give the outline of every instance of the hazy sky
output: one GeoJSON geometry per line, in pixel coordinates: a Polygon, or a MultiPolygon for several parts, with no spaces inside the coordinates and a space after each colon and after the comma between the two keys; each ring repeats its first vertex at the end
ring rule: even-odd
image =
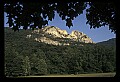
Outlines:
{"type": "MultiPolygon", "coordinates": [[[[57,13],[56,12],[55,17],[52,22],[51,20],[48,25],[51,26],[55,26],[61,28],[62,30],[66,30],[69,34],[70,33],[74,30],[77,30],[86,34],[95,42],[99,42],[103,41],[116,37],[116,35],[112,32],[111,34],[111,32],[108,27],[109,26],[103,27],[102,27],[94,29],[92,28],[91,30],[90,27],[88,24],[86,26],[86,20],[87,22],[86,17],[86,13],[84,10],[83,14],[82,14],[74,19],[73,22],[73,27],[72,27],[69,29],[70,28],[66,26],[66,22],[61,19],[57,13]]],[[[5,23],[7,22],[7,18],[5,17],[6,15],[4,12],[4,26],[9,26],[5,23]]]]}

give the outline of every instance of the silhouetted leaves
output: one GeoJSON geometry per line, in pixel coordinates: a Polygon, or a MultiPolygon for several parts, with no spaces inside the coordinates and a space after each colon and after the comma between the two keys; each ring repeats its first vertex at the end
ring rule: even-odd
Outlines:
{"type": "Polygon", "coordinates": [[[82,14],[84,9],[86,9],[87,5],[91,7],[86,10],[87,13],[86,14],[87,22],[85,23],[90,25],[90,28],[98,28],[102,26],[109,25],[109,28],[111,31],[116,33],[115,23],[116,25],[115,18],[115,14],[116,16],[115,9],[115,5],[114,3],[106,2],[101,3],[99,2],[66,2],[61,1],[57,2],[53,2],[39,3],[34,2],[24,3],[18,2],[14,3],[10,2],[6,2],[4,6],[4,9],[7,14],[9,27],[12,27],[14,31],[19,29],[19,26],[24,26],[23,30],[24,29],[27,29],[30,25],[30,24],[34,23],[34,28],[38,27],[41,28],[49,23],[47,22],[53,20],[55,15],[55,11],[57,11],[57,12],[62,19],[66,21],[66,26],[70,27],[73,26],[72,21],[75,18],[81,14],[82,14]],[[17,22],[12,22],[15,20],[17,22]],[[68,21],[69,19],[69,23],[68,21]],[[17,27],[16,25],[17,23],[17,27]],[[15,18],[16,17],[18,18],[15,18]]]}
{"type": "Polygon", "coordinates": [[[98,28],[102,26],[109,25],[109,30],[110,28],[112,32],[116,33],[115,22],[115,13],[116,15],[115,10],[115,4],[113,3],[106,2],[102,3],[96,2],[91,2],[90,4],[89,2],[90,8],[87,9],[86,11],[87,11],[86,15],[87,19],[87,22],[86,23],[90,25],[90,28],[98,28]]]}
{"type": "Polygon", "coordinates": [[[7,13],[9,17],[7,18],[9,18],[8,22],[11,28],[12,27],[16,32],[16,27],[18,28],[17,31],[19,28],[19,26],[23,26],[23,29],[27,29],[30,25],[30,24],[34,24],[34,28],[32,26],[32,30],[33,29],[37,27],[37,25],[40,29],[41,28],[49,23],[48,22],[48,21],[52,21],[54,19],[55,15],[55,11],[57,11],[57,12],[62,19],[66,21],[66,26],[68,26],[70,28],[72,25],[73,27],[72,20],[82,13],[81,10],[82,12],[85,8],[86,7],[84,2],[58,2],[54,3],[56,2],[40,3],[30,3],[32,2],[27,3],[23,3],[19,2],[14,3],[8,2],[10,3],[5,3],[4,8],[5,8],[5,12],[7,13]],[[12,21],[16,20],[15,21],[15,22],[12,21]],[[17,23],[17,27],[16,25],[17,23]]]}
{"type": "Polygon", "coordinates": [[[70,29],[70,26],[73,26],[71,19],[66,19],[66,27],[67,25],[70,29]]]}

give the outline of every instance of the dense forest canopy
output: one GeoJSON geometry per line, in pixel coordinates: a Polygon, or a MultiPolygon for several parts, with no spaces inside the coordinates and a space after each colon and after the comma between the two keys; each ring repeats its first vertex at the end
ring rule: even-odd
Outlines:
{"type": "MultiPolygon", "coordinates": [[[[110,45],[109,46],[107,41],[107,45],[95,44],[87,44],[79,42],[71,44],[72,45],[66,46],[63,45],[59,46],[60,45],[57,46],[44,43],[35,41],[34,38],[26,38],[26,36],[32,33],[32,30],[30,29],[26,30],[21,29],[20,32],[15,32],[11,29],[9,28],[5,28],[5,59],[4,63],[5,69],[5,76],[10,76],[8,77],[15,76],[26,76],[30,75],[34,76],[35,75],[62,74],[73,74],[92,73],[98,73],[115,72],[116,70],[116,49],[115,45],[117,44],[110,45]],[[81,44],[84,46],[74,45],[76,44],[81,44]]],[[[68,41],[70,41],[69,38],[68,41]]],[[[39,36],[40,38],[40,33],[39,36]]]]}
{"type": "Polygon", "coordinates": [[[44,2],[40,1],[42,2],[30,2],[26,3],[20,2],[5,2],[4,7],[4,12],[8,13],[7,14],[9,27],[12,27],[14,31],[19,30],[20,26],[23,26],[23,29],[28,29],[29,26],[33,29],[37,27],[40,28],[48,24],[48,21],[52,21],[53,20],[55,15],[55,11],[57,12],[62,19],[66,21],[66,26],[70,27],[73,26],[72,21],[73,20],[78,16],[82,14],[84,9],[86,9],[86,15],[87,21],[86,23],[90,25],[90,28],[98,28],[102,26],[108,25],[110,30],[115,33],[116,33],[116,29],[115,25],[116,25],[115,19],[116,15],[116,7],[114,2],[84,2],[78,1],[80,2],[61,1],[56,2],[52,1],[53,2],[48,1],[44,2]],[[89,6],[89,8],[86,7],[89,6]]]}

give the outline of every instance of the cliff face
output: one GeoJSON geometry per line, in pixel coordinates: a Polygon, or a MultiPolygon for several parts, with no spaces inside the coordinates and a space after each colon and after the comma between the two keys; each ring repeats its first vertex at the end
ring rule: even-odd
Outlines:
{"type": "Polygon", "coordinates": [[[48,26],[42,29],[44,30],[41,30],[45,33],[46,33],[50,34],[56,37],[62,38],[66,38],[65,35],[69,35],[68,34],[66,30],[61,30],[61,29],[57,27],[52,27],[54,26],[50,27],[52,26],[48,26]]]}
{"type": "Polygon", "coordinates": [[[82,42],[87,43],[93,43],[92,39],[87,36],[87,35],[82,32],[76,31],[72,31],[72,33],[70,35],[73,37],[70,39],[76,39],[74,40],[82,42]]]}
{"type": "MultiPolygon", "coordinates": [[[[92,39],[87,36],[87,35],[82,32],[76,31],[72,31],[71,35],[70,33],[69,35],[66,30],[61,30],[60,28],[52,26],[47,26],[41,29],[35,30],[31,33],[36,34],[41,35],[40,37],[36,37],[35,40],[41,42],[48,43],[46,44],[60,45],[69,45],[69,41],[68,43],[61,43],[58,39],[59,37],[61,41],[62,38],[66,39],[64,38],[69,39],[71,39],[73,41],[88,43],[93,43],[92,39]]],[[[31,34],[30,38],[32,35],[33,34],[31,34]]],[[[27,37],[28,39],[29,34],[27,37]]]]}

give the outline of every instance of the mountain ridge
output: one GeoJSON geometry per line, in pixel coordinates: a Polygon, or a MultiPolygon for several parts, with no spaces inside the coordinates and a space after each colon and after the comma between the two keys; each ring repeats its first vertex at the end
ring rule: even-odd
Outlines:
{"type": "Polygon", "coordinates": [[[105,41],[98,42],[97,44],[104,45],[116,45],[116,38],[113,38],[109,39],[105,41]]]}

